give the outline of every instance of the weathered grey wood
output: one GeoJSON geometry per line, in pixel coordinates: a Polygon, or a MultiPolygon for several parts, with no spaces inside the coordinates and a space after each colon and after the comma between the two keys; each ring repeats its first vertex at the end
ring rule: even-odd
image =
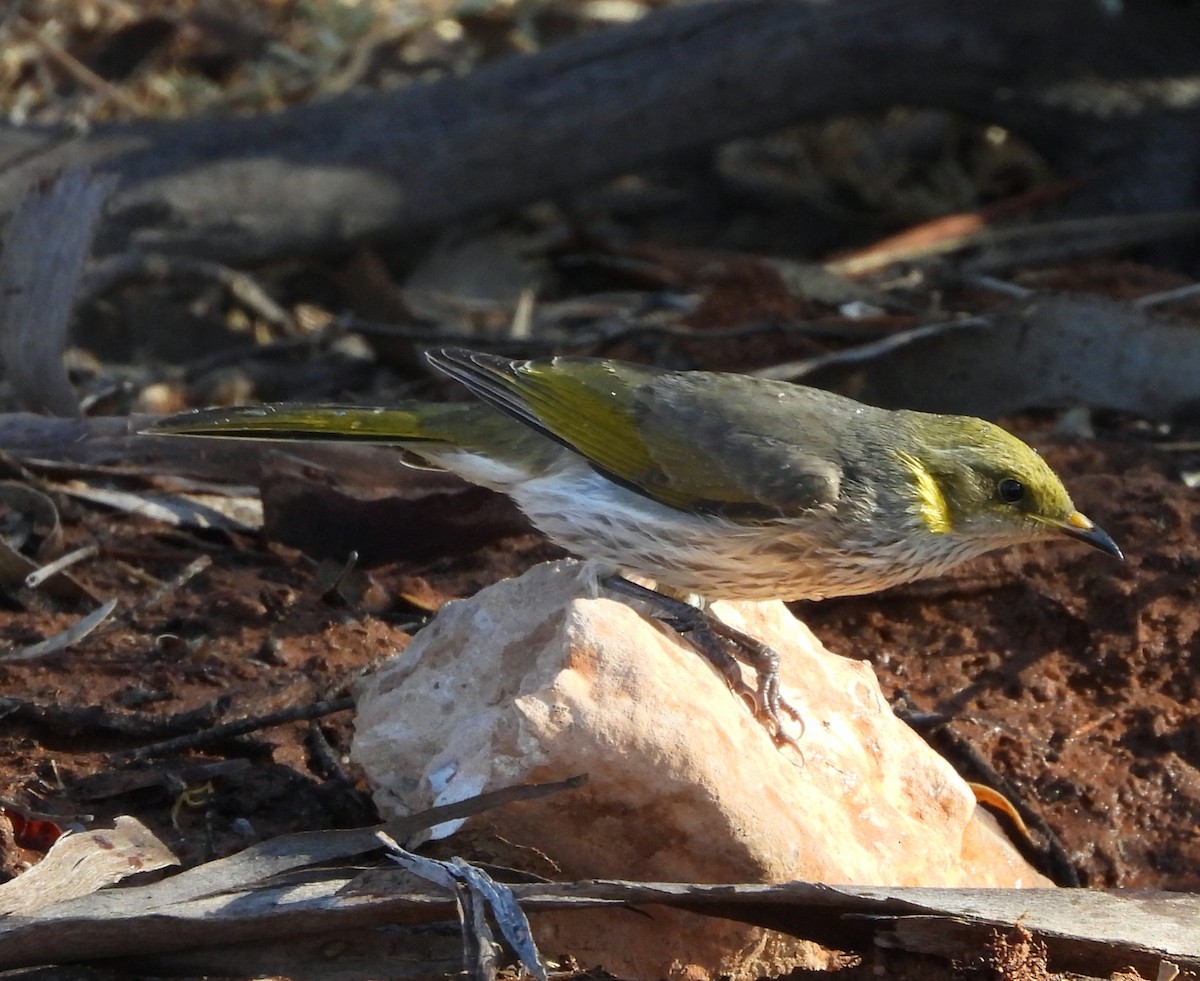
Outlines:
{"type": "Polygon", "coordinates": [[[1028,133],[1068,170],[1121,161],[1107,176],[1125,178],[1131,207],[1183,207],[1194,197],[1200,128],[1195,125],[1195,96],[1182,89],[1124,81],[1197,72],[1199,11],[1191,6],[1127,2],[1114,17],[1096,0],[1025,0],[965,4],[957,0],[723,0],[662,10],[633,24],[555,45],[540,53],[493,62],[464,77],[385,93],[343,96],[255,119],[201,119],[105,126],[82,138],[0,128],[0,211],[9,209],[30,182],[68,164],[90,163],[120,175],[121,185],[100,247],[162,249],[242,262],[283,254],[344,248],[368,238],[399,235],[577,188],[679,154],[800,120],[903,103],[957,108],[1028,133]],[[1172,99],[1182,105],[1173,116],[1158,111],[1172,99]]]}
{"type": "MultiPolygon", "coordinates": [[[[797,882],[774,885],[653,883],[601,881],[512,885],[512,890],[531,917],[541,910],[580,910],[617,903],[632,906],[666,905],[767,926],[843,949],[868,949],[876,942],[954,958],[977,957],[993,930],[1011,931],[1018,923],[1048,946],[1051,970],[1080,971],[1101,976],[1133,966],[1149,977],[1162,959],[1178,964],[1191,979],[1200,971],[1200,898],[1194,895],[1148,891],[954,889],[823,885],[797,882]]],[[[311,880],[257,882],[248,864],[232,864],[239,874],[226,883],[227,891],[160,904],[154,893],[175,893],[169,879],[156,885],[102,892],[90,908],[78,900],[46,907],[32,917],[0,921],[0,968],[190,951],[193,969],[208,971],[228,962],[219,953],[206,962],[204,949],[251,943],[279,951],[280,964],[288,964],[288,938],[333,938],[387,925],[401,949],[408,934],[398,927],[453,921],[456,915],[451,897],[414,889],[401,870],[373,874],[367,889],[352,886],[353,869],[316,872],[311,880]]]]}
{"type": "Polygon", "coordinates": [[[48,187],[33,188],[23,199],[4,230],[0,266],[0,367],[18,402],[27,410],[77,418],[82,414],[62,361],[77,287],[89,250],[93,229],[114,182],[112,178],[94,178],[79,170],[70,170],[48,187]]]}

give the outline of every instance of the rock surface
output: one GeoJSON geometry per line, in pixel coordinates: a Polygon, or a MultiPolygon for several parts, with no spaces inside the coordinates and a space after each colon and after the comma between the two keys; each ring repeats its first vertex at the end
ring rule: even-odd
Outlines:
{"type": "MultiPolygon", "coordinates": [[[[621,600],[593,597],[582,563],[549,563],[446,607],[403,653],[361,684],[353,756],[370,778],[382,814],[404,814],[518,783],[589,774],[581,790],[494,810],[471,820],[471,829],[544,855],[562,878],[627,878],[647,881],[770,882],[796,879],[834,883],[1014,887],[1048,885],[976,809],[972,792],[952,768],[891,713],[869,665],[832,655],[780,604],[714,604],[718,616],[766,641],[781,653],[784,692],[806,722],[795,731],[803,753],[780,747],[714,670],[678,636],[621,600]]],[[[627,977],[754,977],[815,964],[809,945],[758,928],[660,909],[650,919],[627,911],[539,916],[533,926],[545,955],[572,954],[578,962],[627,977]]],[[[457,831],[457,822],[434,828],[435,837],[457,831]]]]}

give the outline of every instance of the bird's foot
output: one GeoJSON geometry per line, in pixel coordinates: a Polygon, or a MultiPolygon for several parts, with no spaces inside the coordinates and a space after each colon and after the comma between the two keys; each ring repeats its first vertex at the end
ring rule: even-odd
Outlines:
{"type": "Polygon", "coordinates": [[[785,731],[782,716],[786,714],[799,723],[803,734],[804,722],[799,712],[781,693],[779,677],[779,655],[773,648],[744,632],[723,622],[709,612],[618,575],[608,575],[601,582],[613,591],[648,603],[657,608],[656,617],[687,637],[694,648],[720,672],[733,692],[747,701],[756,715],[770,731],[776,744],[801,750],[797,740],[785,731]],[[749,686],[742,677],[742,663],[751,668],[756,673],[756,688],[749,686]]]}

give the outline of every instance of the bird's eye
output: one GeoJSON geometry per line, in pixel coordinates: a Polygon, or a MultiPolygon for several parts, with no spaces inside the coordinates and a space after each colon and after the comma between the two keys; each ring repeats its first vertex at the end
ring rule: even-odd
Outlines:
{"type": "Polygon", "coordinates": [[[1024,485],[1020,481],[1013,478],[1005,478],[1000,480],[997,486],[998,493],[1002,501],[1009,504],[1015,504],[1021,501],[1025,496],[1026,490],[1024,485]]]}

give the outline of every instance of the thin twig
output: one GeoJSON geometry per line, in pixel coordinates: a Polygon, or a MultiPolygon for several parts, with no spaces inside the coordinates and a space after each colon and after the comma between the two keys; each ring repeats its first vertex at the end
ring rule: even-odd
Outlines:
{"type": "Polygon", "coordinates": [[[1036,291],[990,275],[978,274],[968,274],[963,277],[963,282],[971,286],[1000,294],[1018,300],[1026,299],[1033,295],[1036,291]]]}
{"type": "Polygon", "coordinates": [[[50,578],[72,566],[99,555],[99,545],[92,543],[62,555],[58,559],[41,566],[26,577],[25,584],[27,588],[34,589],[50,578]]]}
{"type": "Polygon", "coordinates": [[[1195,283],[1173,289],[1147,295],[1132,301],[1132,305],[1138,308],[1145,309],[1155,306],[1193,298],[1200,294],[1200,284],[1195,283]]]}
{"type": "Polygon", "coordinates": [[[207,555],[201,555],[186,566],[176,575],[138,602],[128,608],[110,624],[103,629],[102,634],[121,625],[130,623],[138,616],[157,605],[170,594],[180,589],[188,582],[211,566],[212,558],[207,555]]]}
{"type": "Polygon", "coordinates": [[[323,700],[296,706],[274,712],[233,721],[212,727],[202,731],[142,747],[127,754],[132,758],[138,760],[180,752],[224,741],[256,731],[296,721],[313,719],[354,708],[355,703],[352,697],[346,696],[341,698],[323,700]]]}
{"type": "Polygon", "coordinates": [[[380,828],[402,843],[414,834],[448,822],[467,818],[510,803],[537,799],[580,787],[588,782],[587,774],[580,774],[559,781],[511,786],[479,794],[462,801],[435,806],[408,816],[394,818],[380,828]]]}

